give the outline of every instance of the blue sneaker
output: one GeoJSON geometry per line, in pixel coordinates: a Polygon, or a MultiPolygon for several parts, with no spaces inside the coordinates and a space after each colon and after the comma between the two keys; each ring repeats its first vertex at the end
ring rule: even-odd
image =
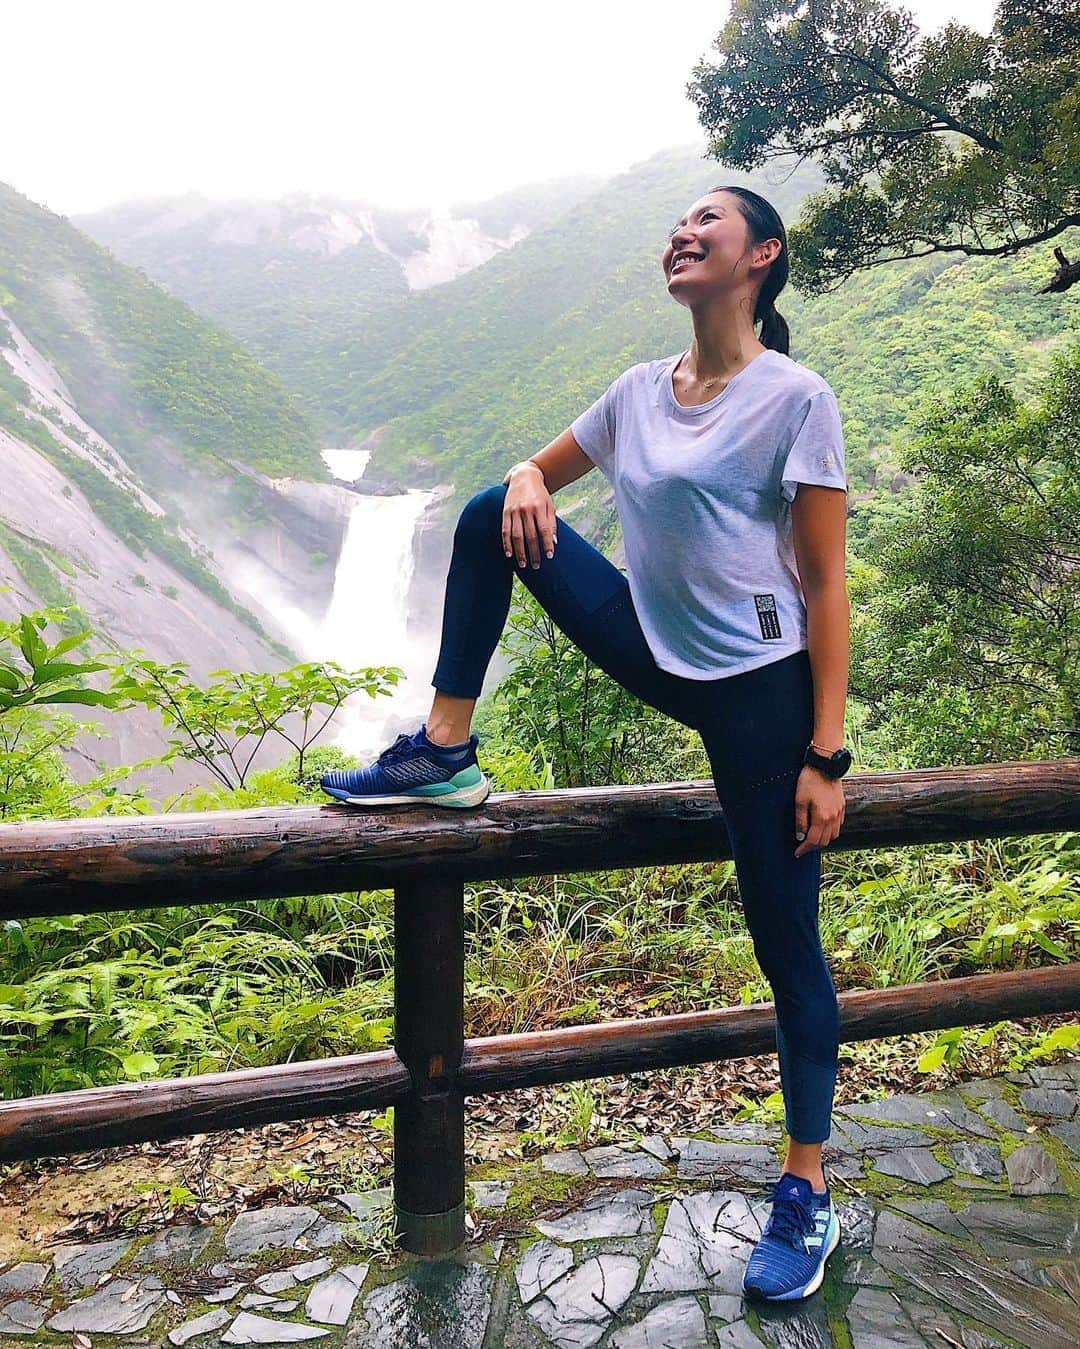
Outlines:
{"type": "Polygon", "coordinates": [[[362,768],[329,772],[320,779],[321,789],[346,804],[371,806],[398,805],[420,803],[457,808],[478,806],[490,795],[491,785],[477,763],[476,750],[479,740],[475,733],[461,745],[444,747],[427,740],[426,723],[412,735],[402,734],[369,765],[362,768]]]}
{"type": "Polygon", "coordinates": [[[785,1171],[771,1186],[769,1195],[753,1207],[771,1202],[773,1208],[761,1237],[751,1253],[742,1283],[743,1292],[753,1298],[773,1300],[794,1300],[804,1298],[816,1291],[823,1279],[827,1259],[840,1241],[840,1227],[828,1185],[823,1196],[814,1193],[810,1180],[785,1171]]]}

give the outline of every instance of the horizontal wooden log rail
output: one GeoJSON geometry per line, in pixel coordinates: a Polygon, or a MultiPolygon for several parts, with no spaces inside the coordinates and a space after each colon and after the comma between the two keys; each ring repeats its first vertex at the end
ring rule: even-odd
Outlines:
{"type": "MultiPolygon", "coordinates": [[[[723,815],[711,778],[678,783],[494,794],[475,812],[413,807],[369,813],[335,805],[0,824],[0,917],[38,916],[386,888],[414,876],[488,880],[722,859],[731,857],[723,815]]],[[[846,813],[843,829],[828,852],[1057,831],[1080,827],[1080,758],[851,775],[845,782],[846,813]]]]}
{"type": "MultiPolygon", "coordinates": [[[[0,1103],[0,1163],[210,1132],[397,1106],[411,1093],[411,1078],[394,1048],[366,1054],[134,1084],[88,1088],[0,1103]]],[[[775,1048],[775,1012],[772,1002],[704,1011],[465,1040],[458,1081],[465,1096],[710,1062],[770,1052],[775,1048]]],[[[1079,963],[838,994],[841,1043],[1075,1010],[1080,1004],[1079,963]]]]}
{"type": "MultiPolygon", "coordinates": [[[[464,1100],[466,1095],[690,1064],[770,1051],[776,1046],[773,1004],[464,1041],[463,1033],[464,881],[712,860],[732,855],[713,783],[704,782],[496,795],[477,810],[456,815],[436,808],[362,813],[338,806],[0,824],[0,916],[11,918],[376,888],[395,890],[395,1048],[328,1060],[60,1093],[0,1104],[0,1161],[59,1155],[84,1149],[394,1105],[394,1191],[400,1241],[413,1252],[446,1253],[464,1241],[464,1100]]],[[[1080,829],[1080,758],[861,775],[847,779],[845,827],[828,851],[1080,829]]],[[[840,995],[841,1039],[846,1041],[1080,1009],[1080,963],[840,995]]]]}

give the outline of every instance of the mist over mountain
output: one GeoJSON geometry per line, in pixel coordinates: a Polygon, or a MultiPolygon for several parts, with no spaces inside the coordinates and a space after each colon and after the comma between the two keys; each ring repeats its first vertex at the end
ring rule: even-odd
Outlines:
{"type": "Polygon", "coordinates": [[[117,204],[106,210],[72,217],[72,223],[207,317],[223,325],[271,370],[280,374],[328,434],[342,433],[319,396],[318,370],[312,368],[313,353],[350,341],[368,314],[420,290],[440,286],[512,247],[600,187],[603,179],[579,176],[526,186],[485,201],[463,202],[447,208],[383,208],[374,203],[295,193],[274,202],[214,202],[198,195],[117,204]]]}

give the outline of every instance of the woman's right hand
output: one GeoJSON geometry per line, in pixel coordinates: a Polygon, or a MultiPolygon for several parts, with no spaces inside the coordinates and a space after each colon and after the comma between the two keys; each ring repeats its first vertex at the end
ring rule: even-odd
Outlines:
{"type": "Polygon", "coordinates": [[[526,550],[534,568],[540,567],[541,548],[548,558],[552,557],[556,541],[556,514],[552,497],[547,489],[543,473],[538,465],[525,461],[511,468],[507,476],[508,490],[505,496],[502,524],[502,537],[505,555],[515,557],[518,566],[526,566],[526,550]]]}

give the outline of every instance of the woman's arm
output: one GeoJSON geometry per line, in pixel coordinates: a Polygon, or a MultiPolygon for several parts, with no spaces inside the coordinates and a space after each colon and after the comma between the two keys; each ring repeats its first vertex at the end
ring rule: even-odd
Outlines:
{"type": "MultiPolygon", "coordinates": [[[[845,574],[847,492],[837,487],[800,483],[791,506],[794,550],[807,610],[807,644],[812,672],[814,704],[813,743],[826,755],[843,745],[845,711],[849,665],[850,613],[845,574]]],[[[795,815],[796,857],[832,842],[841,830],[845,812],[843,779],[833,779],[808,763],[801,768],[796,790],[795,815]]]]}
{"type": "Polygon", "coordinates": [[[512,473],[524,464],[540,469],[544,483],[549,493],[553,495],[556,491],[581,477],[595,467],[594,461],[585,454],[577,443],[569,427],[554,440],[531,457],[512,466],[502,481],[509,482],[512,473]]]}
{"type": "Polygon", "coordinates": [[[814,691],[814,714],[813,743],[825,753],[830,753],[844,744],[844,719],[849,671],[850,613],[845,574],[847,494],[839,488],[801,483],[791,506],[794,549],[807,611],[807,644],[812,668],[814,691]]]}

